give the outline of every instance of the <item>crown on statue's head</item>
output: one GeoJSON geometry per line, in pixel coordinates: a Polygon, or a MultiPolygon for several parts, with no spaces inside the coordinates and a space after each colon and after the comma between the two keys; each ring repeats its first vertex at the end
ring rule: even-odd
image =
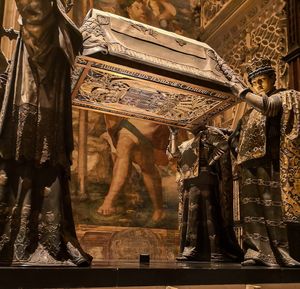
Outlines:
{"type": "Polygon", "coordinates": [[[266,74],[275,73],[275,71],[273,67],[272,66],[271,60],[267,58],[263,58],[259,59],[254,59],[249,62],[246,69],[248,75],[248,79],[250,82],[253,78],[262,74],[266,74]]]}

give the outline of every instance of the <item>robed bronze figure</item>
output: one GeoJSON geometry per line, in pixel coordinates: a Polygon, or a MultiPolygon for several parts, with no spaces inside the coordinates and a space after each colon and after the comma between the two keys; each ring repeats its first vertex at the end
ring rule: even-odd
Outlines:
{"type": "Polygon", "coordinates": [[[176,143],[176,136],[173,128],[171,141],[169,147],[169,154],[177,160],[179,196],[179,220],[180,242],[180,254],[177,258],[178,261],[202,261],[225,262],[237,262],[242,260],[243,254],[235,235],[233,227],[233,182],[230,155],[226,132],[214,127],[203,127],[199,132],[195,133],[195,137],[182,143],[178,148],[174,147],[176,143]]]}
{"type": "Polygon", "coordinates": [[[73,150],[70,86],[70,67],[81,46],[82,38],[80,33],[65,13],[65,5],[58,0],[17,0],[16,4],[21,16],[20,18],[21,30],[12,62],[0,113],[0,259],[0,263],[7,265],[71,265],[86,266],[90,264],[92,258],[82,250],[77,240],[73,221],[68,183],[72,148],[73,150]]]}
{"type": "Polygon", "coordinates": [[[291,267],[300,265],[294,258],[299,258],[299,240],[297,246],[295,241],[296,232],[300,227],[300,196],[299,192],[300,176],[299,164],[300,158],[300,136],[299,131],[300,127],[299,116],[300,92],[293,90],[276,89],[275,85],[276,75],[269,59],[257,59],[248,66],[248,79],[251,85],[251,89],[243,87],[239,84],[234,85],[233,90],[240,98],[248,103],[251,107],[242,118],[236,130],[232,136],[231,140],[240,170],[240,203],[241,219],[243,227],[243,246],[245,250],[245,258],[244,265],[286,266],[291,267]],[[293,227],[294,235],[288,241],[288,232],[287,227],[293,227]]]}

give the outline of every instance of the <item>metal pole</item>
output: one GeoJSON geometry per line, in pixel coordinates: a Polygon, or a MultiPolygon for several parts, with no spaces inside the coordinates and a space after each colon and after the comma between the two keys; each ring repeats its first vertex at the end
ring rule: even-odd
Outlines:
{"type": "Polygon", "coordinates": [[[78,172],[79,188],[79,192],[78,197],[79,195],[80,200],[85,200],[89,197],[86,186],[87,180],[87,156],[88,152],[87,145],[88,123],[88,111],[79,109],[79,121],[78,142],[78,172]]]}

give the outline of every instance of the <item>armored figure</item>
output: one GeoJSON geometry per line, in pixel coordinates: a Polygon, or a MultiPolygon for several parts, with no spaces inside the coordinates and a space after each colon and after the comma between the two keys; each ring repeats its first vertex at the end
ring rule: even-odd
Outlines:
{"type": "Polygon", "coordinates": [[[243,87],[237,83],[233,90],[241,98],[248,103],[251,107],[240,121],[236,130],[230,138],[237,163],[240,169],[240,209],[243,228],[243,247],[245,251],[244,265],[286,266],[291,267],[300,265],[292,256],[299,254],[299,247],[292,238],[288,244],[288,227],[292,227],[299,236],[300,214],[300,199],[299,192],[300,176],[299,163],[300,159],[299,116],[300,93],[293,90],[276,89],[275,84],[276,75],[269,59],[260,59],[252,62],[248,68],[248,79],[251,85],[251,89],[243,87]]]}
{"type": "Polygon", "coordinates": [[[179,209],[180,249],[180,256],[176,259],[179,261],[240,261],[243,255],[236,239],[233,227],[233,212],[232,177],[230,157],[226,135],[219,129],[212,127],[207,127],[202,130],[193,138],[182,143],[177,150],[172,140],[169,147],[169,153],[177,160],[179,191],[180,192],[179,209]]]}
{"type": "Polygon", "coordinates": [[[64,5],[58,0],[15,0],[21,16],[20,21],[21,29],[14,56],[9,73],[0,114],[0,263],[6,265],[69,265],[88,266],[92,258],[82,250],[77,239],[73,220],[68,182],[69,178],[70,156],[73,147],[72,138],[72,124],[70,88],[70,67],[81,46],[82,40],[81,34],[66,15],[64,5]]]}

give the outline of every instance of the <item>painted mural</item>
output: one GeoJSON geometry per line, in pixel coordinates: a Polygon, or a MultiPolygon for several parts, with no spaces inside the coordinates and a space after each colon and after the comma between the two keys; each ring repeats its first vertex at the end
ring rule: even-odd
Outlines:
{"type": "Polygon", "coordinates": [[[175,176],[176,166],[168,161],[166,150],[168,144],[169,132],[167,127],[148,122],[131,119],[127,120],[112,116],[105,116],[99,113],[88,112],[87,137],[87,168],[85,190],[81,193],[78,175],[80,165],[78,155],[79,111],[74,110],[74,126],[75,146],[72,182],[72,191],[74,199],[74,207],[76,222],[92,225],[128,226],[143,227],[168,228],[176,229],[177,223],[177,209],[178,197],[175,176]]]}
{"type": "MultiPolygon", "coordinates": [[[[178,200],[177,184],[175,179],[176,171],[176,164],[169,162],[165,152],[168,144],[169,131],[167,127],[149,122],[142,122],[131,119],[127,120],[94,112],[88,112],[86,121],[87,137],[85,145],[86,153],[86,175],[84,191],[80,183],[80,168],[83,164],[82,159],[78,154],[80,145],[79,134],[81,133],[79,121],[79,109],[73,109],[73,118],[75,149],[73,156],[71,190],[74,219],[77,226],[77,232],[84,248],[98,260],[109,259],[138,259],[139,253],[150,253],[153,259],[175,259],[178,246],[177,222],[178,200]]],[[[182,137],[186,137],[183,130],[182,137]]]]}
{"type": "Polygon", "coordinates": [[[195,24],[198,16],[193,12],[193,8],[198,1],[194,0],[130,0],[78,0],[74,2],[75,4],[73,13],[74,18],[79,26],[82,22],[84,16],[91,7],[122,16],[163,29],[193,38],[197,38],[197,28],[195,24]]]}

